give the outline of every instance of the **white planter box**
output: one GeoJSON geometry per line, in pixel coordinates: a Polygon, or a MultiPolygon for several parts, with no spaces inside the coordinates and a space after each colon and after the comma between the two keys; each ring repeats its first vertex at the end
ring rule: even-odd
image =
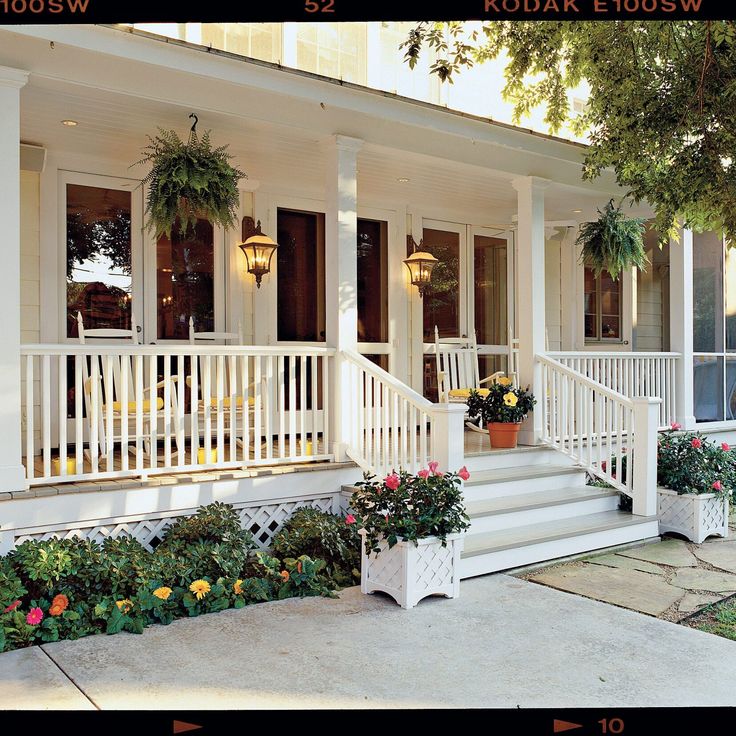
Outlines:
{"type": "Polygon", "coordinates": [[[428,595],[439,594],[449,598],[459,597],[459,577],[460,557],[464,543],[464,534],[447,535],[447,544],[444,548],[437,537],[429,537],[418,540],[418,545],[407,541],[400,541],[389,550],[386,540],[379,542],[380,552],[367,555],[362,542],[361,579],[361,591],[365,594],[382,591],[392,596],[400,606],[406,609],[411,608],[428,595]]]}
{"type": "Polygon", "coordinates": [[[728,496],[720,497],[713,494],[678,494],[670,489],[658,488],[658,512],[660,532],[676,532],[683,535],[695,543],[702,543],[709,535],[728,536],[728,525],[729,505],[728,496]]]}

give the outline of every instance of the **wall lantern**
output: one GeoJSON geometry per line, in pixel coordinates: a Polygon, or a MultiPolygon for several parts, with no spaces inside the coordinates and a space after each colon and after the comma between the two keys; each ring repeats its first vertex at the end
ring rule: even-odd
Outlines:
{"type": "Polygon", "coordinates": [[[269,273],[272,258],[278,246],[276,242],[261,232],[261,224],[259,220],[255,225],[253,218],[244,217],[242,223],[242,237],[244,242],[238,244],[246,258],[248,272],[255,276],[257,288],[260,288],[263,275],[269,273]]]}
{"type": "Polygon", "coordinates": [[[422,297],[431,280],[431,275],[434,267],[439,262],[432,254],[421,250],[423,240],[420,241],[419,250],[412,236],[410,234],[407,239],[414,249],[411,255],[402,261],[409,270],[412,284],[418,287],[420,298],[422,297]]]}

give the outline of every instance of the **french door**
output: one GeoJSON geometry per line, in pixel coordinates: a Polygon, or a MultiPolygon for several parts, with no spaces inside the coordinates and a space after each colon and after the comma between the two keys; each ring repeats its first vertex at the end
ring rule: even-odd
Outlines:
{"type": "Polygon", "coordinates": [[[440,339],[468,337],[475,329],[479,353],[479,367],[482,378],[499,370],[508,371],[507,358],[509,351],[509,331],[513,321],[513,257],[510,234],[505,231],[423,219],[422,249],[433,254],[439,261],[432,272],[432,281],[423,298],[421,332],[423,362],[421,378],[421,389],[426,397],[433,401],[438,401],[435,348],[435,327],[440,339]]]}

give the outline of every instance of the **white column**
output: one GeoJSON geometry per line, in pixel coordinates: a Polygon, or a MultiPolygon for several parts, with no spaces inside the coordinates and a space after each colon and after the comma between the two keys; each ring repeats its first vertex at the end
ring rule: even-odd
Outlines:
{"type": "Polygon", "coordinates": [[[337,349],[338,356],[331,386],[332,435],[336,459],[342,459],[349,430],[350,412],[349,402],[343,400],[343,395],[350,395],[346,386],[349,379],[349,365],[339,359],[340,351],[357,351],[357,155],[362,145],[362,140],[336,134],[325,144],[326,164],[325,270],[326,344],[337,349]]]}
{"type": "Polygon", "coordinates": [[[517,265],[519,364],[519,382],[522,387],[529,386],[538,401],[537,409],[531,413],[522,426],[519,437],[521,444],[537,444],[542,434],[542,418],[541,403],[544,399],[540,368],[535,359],[536,354],[545,352],[546,305],[545,300],[545,247],[544,190],[548,185],[548,181],[535,177],[518,177],[512,183],[517,192],[518,213],[517,242],[517,265]]]}
{"type": "Polygon", "coordinates": [[[0,353],[0,491],[13,491],[27,488],[22,462],[21,376],[20,371],[20,89],[27,83],[28,73],[15,69],[0,66],[0,219],[3,235],[3,266],[0,272],[0,333],[3,347],[0,353]]]}
{"type": "Polygon", "coordinates": [[[657,515],[657,443],[660,405],[663,401],[659,398],[638,397],[633,399],[634,407],[633,417],[635,438],[635,446],[633,450],[634,465],[632,482],[633,498],[633,505],[632,510],[635,515],[652,517],[657,515]]]}
{"type": "Polygon", "coordinates": [[[579,228],[572,226],[568,226],[561,243],[561,311],[562,331],[561,338],[563,351],[574,351],[578,349],[578,325],[582,318],[582,300],[578,298],[578,294],[579,248],[575,243],[579,228]]]}
{"type": "Polygon", "coordinates": [[[464,464],[464,419],[466,407],[464,404],[448,404],[435,404],[432,411],[432,431],[431,436],[432,460],[439,462],[439,469],[443,472],[457,472],[464,464]]]}
{"type": "Polygon", "coordinates": [[[696,425],[694,413],[693,384],[693,238],[691,230],[681,230],[679,242],[671,239],[669,246],[670,260],[669,276],[670,280],[670,348],[672,352],[681,353],[681,358],[677,361],[675,394],[676,400],[677,421],[684,429],[694,429],[696,425]]]}

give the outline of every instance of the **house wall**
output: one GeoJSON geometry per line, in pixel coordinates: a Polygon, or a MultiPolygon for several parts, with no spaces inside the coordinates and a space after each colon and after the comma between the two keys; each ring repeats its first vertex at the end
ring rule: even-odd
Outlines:
{"type": "Polygon", "coordinates": [[[545,258],[545,286],[546,318],[546,345],[548,350],[553,351],[563,350],[562,342],[561,263],[561,239],[556,235],[546,241],[545,258]]]}
{"type": "Polygon", "coordinates": [[[669,342],[668,318],[669,312],[669,272],[669,256],[667,250],[661,250],[655,245],[650,244],[647,250],[649,264],[646,270],[637,274],[637,312],[635,349],[641,351],[669,351],[669,342]]]}

